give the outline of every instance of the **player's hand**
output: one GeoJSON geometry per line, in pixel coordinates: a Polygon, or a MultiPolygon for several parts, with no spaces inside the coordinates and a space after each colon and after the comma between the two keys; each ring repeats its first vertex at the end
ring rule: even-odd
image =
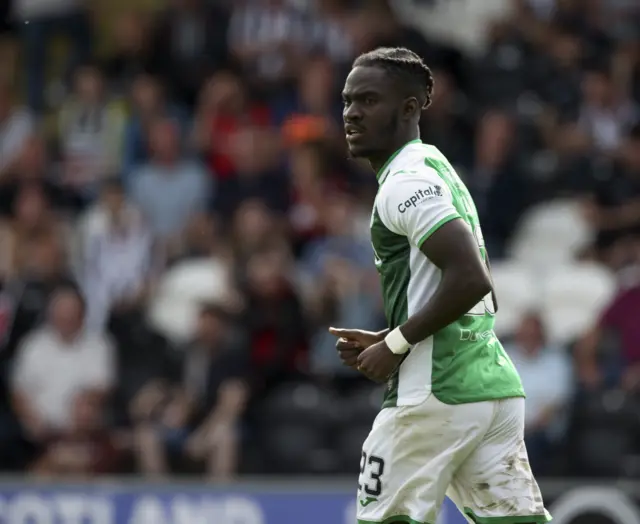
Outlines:
{"type": "Polygon", "coordinates": [[[362,351],[357,358],[357,369],[370,379],[379,382],[385,382],[396,369],[402,360],[403,355],[394,354],[389,348],[384,340],[382,340],[362,351]]]}
{"type": "Polygon", "coordinates": [[[344,365],[355,368],[357,363],[357,358],[360,353],[368,347],[383,339],[384,337],[384,332],[374,332],[352,329],[341,329],[330,327],[329,332],[335,336],[339,337],[336,346],[337,350],[344,365]]]}
{"type": "Polygon", "coordinates": [[[333,335],[352,343],[358,344],[363,349],[364,349],[384,339],[388,331],[386,330],[379,332],[375,332],[356,329],[345,329],[330,327],[329,332],[333,335]]]}

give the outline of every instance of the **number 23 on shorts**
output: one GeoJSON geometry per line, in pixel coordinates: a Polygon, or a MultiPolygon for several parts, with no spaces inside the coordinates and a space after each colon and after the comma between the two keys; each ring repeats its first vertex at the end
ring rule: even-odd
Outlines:
{"type": "Polygon", "coordinates": [[[372,455],[368,455],[363,451],[361,456],[360,465],[360,475],[358,489],[360,496],[360,504],[364,507],[369,504],[377,501],[378,497],[382,494],[383,484],[382,476],[384,475],[385,463],[382,458],[372,455]]]}

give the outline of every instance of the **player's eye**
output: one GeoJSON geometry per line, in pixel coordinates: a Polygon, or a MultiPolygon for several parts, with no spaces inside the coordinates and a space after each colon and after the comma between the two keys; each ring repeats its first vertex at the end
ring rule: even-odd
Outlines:
{"type": "Polygon", "coordinates": [[[342,102],[344,107],[348,107],[350,105],[350,101],[348,99],[344,98],[343,97],[342,102]]]}
{"type": "Polygon", "coordinates": [[[371,106],[376,104],[377,103],[377,99],[376,98],[372,96],[369,96],[365,98],[365,103],[367,106],[371,106]]]}

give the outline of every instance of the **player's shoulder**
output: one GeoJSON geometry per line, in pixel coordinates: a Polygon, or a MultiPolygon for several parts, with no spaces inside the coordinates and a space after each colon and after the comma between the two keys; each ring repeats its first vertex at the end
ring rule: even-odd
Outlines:
{"type": "Polygon", "coordinates": [[[423,183],[427,180],[432,182],[441,180],[439,173],[428,160],[430,156],[430,148],[424,144],[414,144],[409,146],[388,166],[387,173],[383,174],[385,181],[385,185],[389,183],[392,185],[398,184],[402,185],[413,182],[423,183]]]}
{"type": "Polygon", "coordinates": [[[429,198],[448,197],[448,192],[446,186],[443,180],[435,169],[425,163],[424,158],[420,160],[413,159],[411,162],[405,162],[396,166],[389,171],[382,183],[378,193],[378,200],[381,202],[396,202],[403,201],[417,195],[418,198],[429,198]]]}

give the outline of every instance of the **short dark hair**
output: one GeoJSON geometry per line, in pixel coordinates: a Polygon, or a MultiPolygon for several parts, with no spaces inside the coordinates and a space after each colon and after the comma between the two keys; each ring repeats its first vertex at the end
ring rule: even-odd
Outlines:
{"type": "Polygon", "coordinates": [[[434,78],[431,70],[417,54],[408,49],[400,47],[381,47],[363,54],[356,58],[352,67],[379,67],[400,79],[404,85],[408,87],[421,104],[422,108],[426,109],[430,104],[434,85],[434,78]]]}

